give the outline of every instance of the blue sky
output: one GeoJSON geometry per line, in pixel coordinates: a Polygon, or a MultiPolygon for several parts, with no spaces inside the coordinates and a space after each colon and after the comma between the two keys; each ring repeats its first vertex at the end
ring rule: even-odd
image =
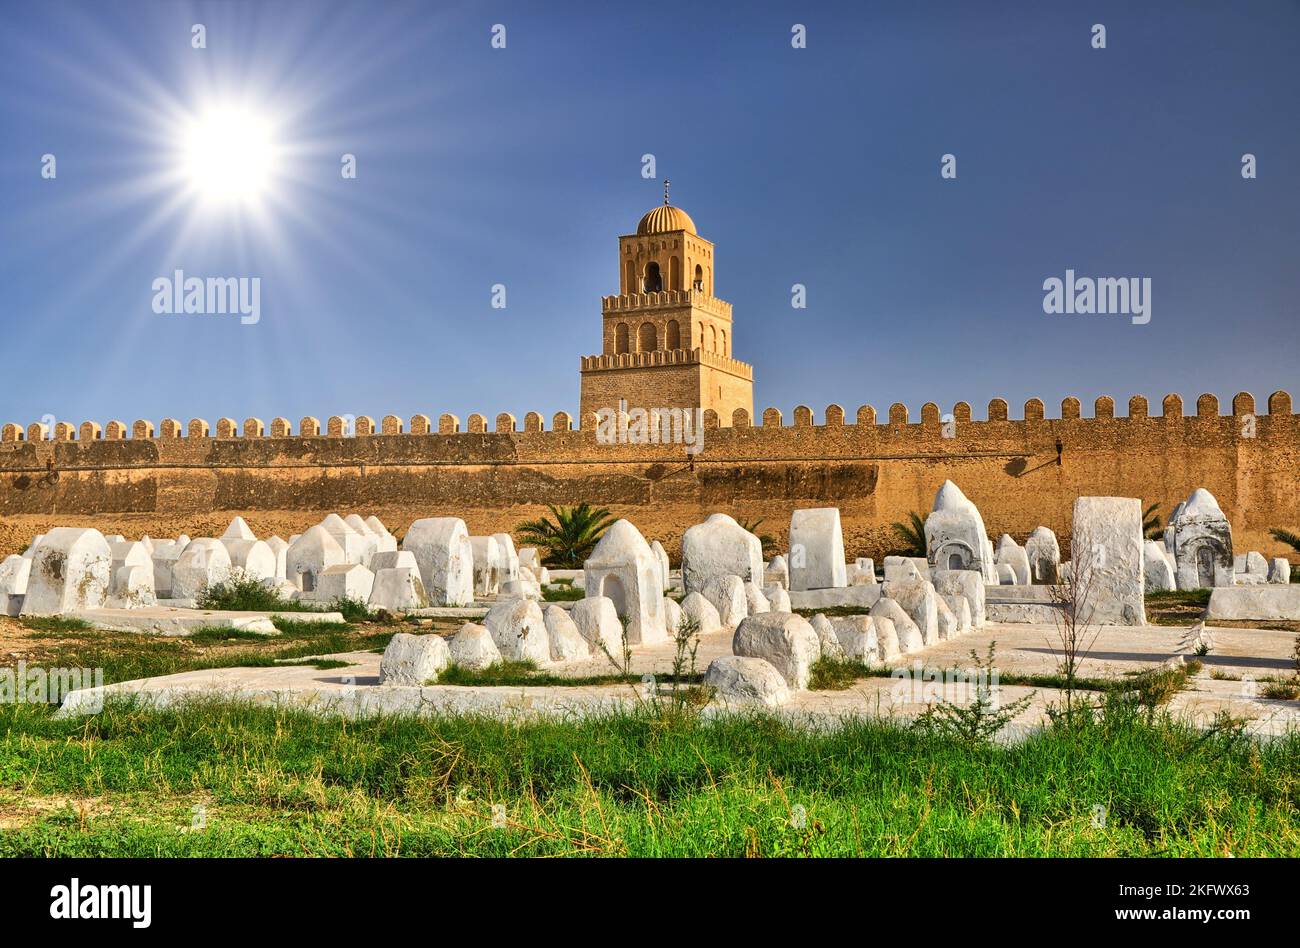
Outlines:
{"type": "Polygon", "coordinates": [[[735,304],[734,355],[755,365],[756,406],[873,405],[972,402],[978,419],[990,397],[1044,399],[1052,416],[1063,396],[1150,396],[1253,392],[1261,403],[1277,387],[1300,395],[1300,3],[683,3],[53,3],[0,5],[0,281],[6,378],[2,420],[260,417],[345,414],[577,411],[579,355],[600,351],[600,295],[617,291],[617,242],[661,196],[661,178],[717,249],[716,293],[735,304]],[[186,117],[232,98],[274,115],[280,155],[260,213],[199,206],[177,184],[175,151],[186,117]],[[261,277],[262,321],[155,315],[151,282],[179,267],[189,275],[261,277]],[[1042,283],[1072,267],[1079,275],[1151,278],[1152,321],[1044,315],[1042,283]],[[807,49],[790,48],[791,24],[807,25],[807,49]],[[807,285],[807,309],[790,308],[791,284],[807,285]],[[1257,155],[1258,179],[1241,179],[1241,155],[1257,155]],[[339,176],[341,154],[357,155],[356,180],[339,176]],[[942,154],[957,156],[957,179],[940,179],[942,154]],[[1106,25],[1107,49],[1091,49],[1091,24],[1106,25]],[[205,24],[207,49],[191,49],[191,24],[205,24]],[[57,178],[41,178],[41,155],[56,155],[57,178]],[[489,46],[494,23],[506,25],[506,49],[489,46]],[[507,286],[505,310],[489,305],[495,283],[507,286]],[[656,179],[641,178],[644,153],[656,155],[656,179]]]}

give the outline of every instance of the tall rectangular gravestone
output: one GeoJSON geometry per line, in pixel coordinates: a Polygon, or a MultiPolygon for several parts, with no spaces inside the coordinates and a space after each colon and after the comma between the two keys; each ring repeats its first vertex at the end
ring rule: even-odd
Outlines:
{"type": "Polygon", "coordinates": [[[1144,596],[1144,551],[1142,506],[1138,499],[1113,497],[1081,497],[1076,499],[1073,509],[1072,560],[1072,579],[1077,620],[1082,624],[1145,625],[1144,596]]]}

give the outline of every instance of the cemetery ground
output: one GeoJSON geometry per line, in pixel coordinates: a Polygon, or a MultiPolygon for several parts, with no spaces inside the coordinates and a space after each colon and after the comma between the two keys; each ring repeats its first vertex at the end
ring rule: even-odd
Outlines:
{"type": "MultiPolygon", "coordinates": [[[[826,662],[795,709],[708,714],[689,702],[637,700],[584,715],[508,719],[476,713],[339,717],[210,697],[153,710],[114,700],[98,715],[58,717],[45,705],[0,706],[0,855],[85,856],[453,855],[760,856],[1255,856],[1300,854],[1300,703],[1287,698],[1241,697],[1244,680],[1283,684],[1291,675],[1295,630],[1216,628],[1214,648],[1176,668],[1164,663],[1196,618],[1192,593],[1150,598],[1151,626],[1105,631],[1079,672],[1068,720],[1059,713],[1065,695],[1046,627],[999,625],[908,657],[939,668],[962,665],[995,641],[1007,704],[1026,698],[1014,740],[986,740],[917,725],[918,702],[896,699],[886,672],[826,662]]],[[[327,627],[278,619],[274,638],[216,629],[186,638],[96,631],[66,620],[0,619],[0,662],[105,668],[106,683],[179,673],[227,676],[247,683],[267,674],[329,688],[345,671],[367,681],[391,635],[401,630],[452,635],[463,619],[359,618],[327,627]]],[[[597,690],[635,696],[644,670],[667,671],[669,655],[649,654],[624,677],[607,662],[577,663],[565,681],[516,663],[463,679],[466,685],[550,692],[597,690]]],[[[724,634],[700,642],[699,668],[727,648],[724,634]]]]}

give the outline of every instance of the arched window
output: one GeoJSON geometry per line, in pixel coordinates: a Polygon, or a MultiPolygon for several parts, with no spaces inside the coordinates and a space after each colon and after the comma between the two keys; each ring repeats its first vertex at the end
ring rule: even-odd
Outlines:
{"type": "Polygon", "coordinates": [[[712,352],[717,352],[718,346],[718,336],[716,327],[710,327],[710,337],[711,343],[710,348],[712,352]]]}
{"type": "Polygon", "coordinates": [[[696,264],[694,271],[694,289],[701,291],[704,291],[704,275],[702,266],[696,264]]]}
{"type": "Polygon", "coordinates": [[[632,293],[636,291],[635,264],[630,260],[626,262],[625,272],[624,293],[632,293]]]}
{"type": "Polygon", "coordinates": [[[662,279],[658,262],[651,262],[646,266],[643,287],[643,292],[660,292],[662,289],[662,279]]]}
{"type": "Polygon", "coordinates": [[[623,323],[619,323],[616,327],[615,340],[615,353],[621,354],[629,352],[629,332],[627,324],[623,323]]]}
{"type": "Polygon", "coordinates": [[[645,322],[639,327],[638,342],[638,350],[643,352],[654,351],[657,347],[657,337],[656,328],[653,323],[645,322]]]}
{"type": "Polygon", "coordinates": [[[724,356],[729,355],[727,347],[727,337],[725,329],[721,330],[720,337],[721,347],[720,351],[724,356]]]}
{"type": "Polygon", "coordinates": [[[665,348],[672,350],[681,349],[680,328],[677,320],[670,320],[666,326],[665,341],[665,348]]]}
{"type": "Polygon", "coordinates": [[[670,280],[669,285],[672,290],[682,290],[682,277],[680,259],[675,255],[670,258],[670,280]]]}

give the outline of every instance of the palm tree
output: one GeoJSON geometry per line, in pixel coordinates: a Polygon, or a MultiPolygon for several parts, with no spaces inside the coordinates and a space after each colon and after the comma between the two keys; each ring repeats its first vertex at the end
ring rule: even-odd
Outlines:
{"type": "Polygon", "coordinates": [[[1164,530],[1161,525],[1161,519],[1156,513],[1160,507],[1159,502],[1148,507],[1143,514],[1143,536],[1147,539],[1158,540],[1163,538],[1164,530]]]}
{"type": "Polygon", "coordinates": [[[739,525],[746,531],[755,535],[760,541],[762,552],[766,555],[772,551],[775,547],[775,541],[770,535],[758,533],[758,529],[763,521],[763,517],[751,521],[745,520],[739,521],[739,525]]]}
{"type": "Polygon", "coordinates": [[[897,555],[915,557],[925,557],[927,553],[927,544],[924,530],[925,520],[919,513],[913,512],[908,515],[908,522],[896,522],[892,524],[892,529],[905,543],[904,547],[896,551],[891,555],[897,555]]]}
{"type": "Polygon", "coordinates": [[[615,518],[604,508],[594,508],[585,502],[575,507],[547,506],[554,519],[542,518],[517,524],[515,532],[520,543],[538,546],[544,563],[562,568],[580,568],[615,518]]]}
{"type": "Polygon", "coordinates": [[[1275,539],[1290,546],[1298,552],[1300,552],[1300,534],[1281,528],[1275,528],[1270,530],[1270,535],[1275,539]]]}

